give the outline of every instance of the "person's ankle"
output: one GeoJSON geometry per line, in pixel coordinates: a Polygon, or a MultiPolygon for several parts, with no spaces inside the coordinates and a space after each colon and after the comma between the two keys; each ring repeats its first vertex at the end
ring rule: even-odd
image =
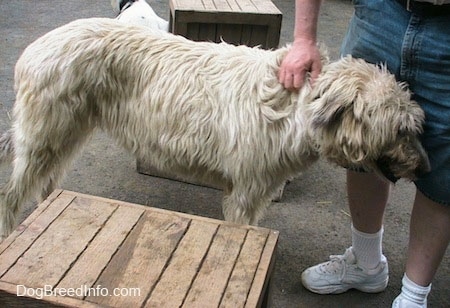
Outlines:
{"type": "Polygon", "coordinates": [[[358,230],[352,224],[351,228],[352,234],[352,250],[355,256],[358,266],[363,269],[367,269],[368,271],[375,270],[375,271],[379,268],[379,264],[385,259],[382,253],[382,247],[383,227],[377,232],[372,234],[366,233],[358,230]]]}
{"type": "Polygon", "coordinates": [[[400,295],[400,297],[416,304],[422,305],[426,303],[427,299],[427,297],[431,289],[431,284],[427,286],[421,286],[417,284],[408,278],[408,277],[405,272],[402,281],[402,291],[400,295]]]}

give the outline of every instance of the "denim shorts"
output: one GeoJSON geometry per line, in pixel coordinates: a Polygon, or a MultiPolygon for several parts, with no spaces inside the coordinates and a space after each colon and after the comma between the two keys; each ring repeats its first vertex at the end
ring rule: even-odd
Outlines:
{"type": "Polygon", "coordinates": [[[416,14],[408,11],[395,0],[354,0],[355,12],[350,22],[348,31],[344,40],[341,50],[342,55],[350,54],[355,57],[362,58],[369,62],[386,64],[391,73],[395,74],[397,80],[407,82],[413,94],[413,99],[418,102],[424,111],[426,117],[422,139],[422,143],[429,156],[432,170],[414,183],[425,196],[438,203],[450,206],[450,18],[449,14],[440,16],[416,14]]]}

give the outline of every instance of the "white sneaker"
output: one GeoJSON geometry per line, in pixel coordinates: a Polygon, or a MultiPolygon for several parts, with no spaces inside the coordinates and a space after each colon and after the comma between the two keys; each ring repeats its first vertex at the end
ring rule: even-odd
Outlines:
{"type": "Polygon", "coordinates": [[[401,294],[393,301],[392,308],[427,308],[427,301],[425,300],[426,301],[422,304],[419,304],[409,300],[406,298],[401,294]]]}
{"type": "Polygon", "coordinates": [[[307,269],[302,273],[302,283],[307,289],[315,293],[324,294],[337,294],[342,293],[350,289],[355,289],[369,293],[375,293],[383,291],[387,287],[388,281],[388,267],[387,260],[384,255],[376,268],[369,270],[358,267],[356,260],[351,247],[345,251],[344,255],[336,255],[330,256],[330,261],[322,263],[307,269]]]}

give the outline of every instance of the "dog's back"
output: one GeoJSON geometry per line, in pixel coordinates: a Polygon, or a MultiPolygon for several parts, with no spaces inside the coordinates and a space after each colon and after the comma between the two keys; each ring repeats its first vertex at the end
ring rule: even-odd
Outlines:
{"type": "Polygon", "coordinates": [[[128,26],[111,19],[89,19],[74,22],[51,32],[36,41],[25,50],[16,67],[16,83],[18,98],[15,109],[19,120],[23,119],[21,127],[36,138],[44,132],[36,132],[36,127],[46,127],[46,134],[57,134],[58,130],[68,118],[84,120],[75,122],[80,130],[89,131],[94,127],[101,127],[110,133],[120,144],[140,157],[151,158],[156,166],[170,162],[173,166],[191,166],[190,171],[204,168],[223,173],[223,161],[235,162],[230,154],[246,151],[236,151],[236,146],[245,148],[252,142],[261,147],[254,152],[279,152],[279,141],[263,143],[251,141],[260,139],[272,122],[292,114],[292,94],[284,89],[277,81],[276,71],[285,50],[273,51],[223,44],[193,42],[167,33],[155,32],[144,27],[128,26]],[[25,97],[31,94],[37,96],[30,107],[30,100],[25,97]]]}

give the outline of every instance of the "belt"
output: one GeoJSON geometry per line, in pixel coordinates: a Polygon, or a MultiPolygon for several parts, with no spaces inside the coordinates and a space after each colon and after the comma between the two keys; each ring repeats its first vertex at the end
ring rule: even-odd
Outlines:
{"type": "Polygon", "coordinates": [[[397,2],[410,12],[424,17],[441,16],[450,15],[450,4],[436,5],[426,2],[420,2],[412,0],[396,0],[397,2]]]}

